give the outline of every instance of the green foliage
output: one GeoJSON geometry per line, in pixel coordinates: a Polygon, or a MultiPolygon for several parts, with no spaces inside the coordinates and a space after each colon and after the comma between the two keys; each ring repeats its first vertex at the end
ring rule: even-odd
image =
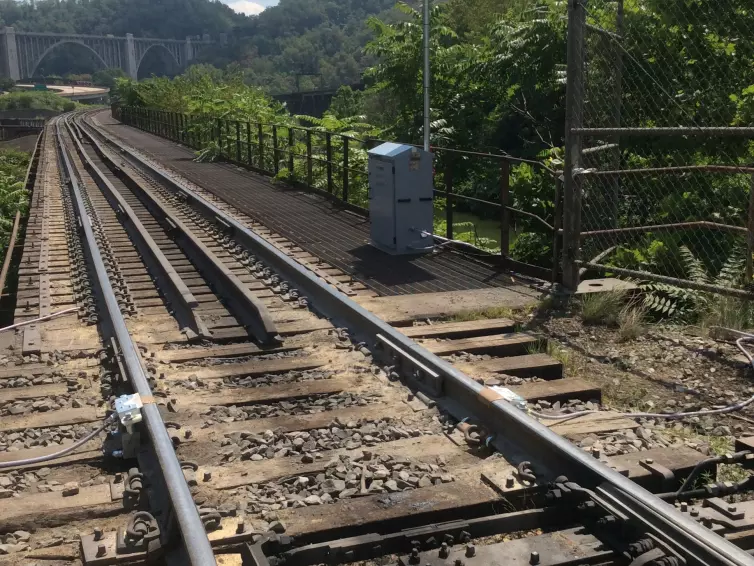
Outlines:
{"type": "Polygon", "coordinates": [[[19,210],[24,212],[28,205],[28,195],[23,184],[30,156],[26,153],[10,150],[0,150],[0,249],[5,250],[15,214],[19,210]]]}
{"type": "Polygon", "coordinates": [[[46,91],[19,91],[0,96],[0,111],[13,110],[53,110],[61,112],[73,111],[77,106],[75,102],[64,98],[52,92],[46,91]]]}
{"type": "MultiPolygon", "coordinates": [[[[671,318],[691,322],[701,322],[704,326],[719,325],[737,329],[744,329],[754,322],[754,309],[750,301],[724,296],[713,293],[683,288],[656,282],[642,282],[641,287],[645,294],[644,305],[655,318],[671,318]]],[[[717,274],[712,274],[704,264],[686,247],[682,246],[679,250],[686,276],[690,280],[697,283],[708,284],[731,288],[743,288],[745,284],[745,249],[741,246],[735,247],[717,274]]]]}
{"type": "Polygon", "coordinates": [[[106,87],[111,89],[115,87],[117,79],[127,78],[125,72],[119,68],[111,68],[98,71],[93,74],[91,79],[94,85],[106,87]]]}
{"type": "Polygon", "coordinates": [[[361,91],[353,91],[350,86],[343,86],[339,88],[331,103],[329,112],[339,117],[345,117],[360,116],[365,114],[365,106],[364,93],[361,91]]]}
{"type": "Polygon", "coordinates": [[[10,91],[15,85],[15,81],[7,77],[0,77],[0,91],[10,91]]]}

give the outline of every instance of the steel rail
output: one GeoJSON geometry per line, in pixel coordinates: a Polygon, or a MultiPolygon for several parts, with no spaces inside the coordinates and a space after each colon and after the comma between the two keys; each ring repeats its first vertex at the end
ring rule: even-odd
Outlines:
{"type": "Polygon", "coordinates": [[[131,237],[148,266],[158,273],[155,273],[171,291],[172,306],[184,332],[191,330],[197,336],[207,339],[210,335],[206,325],[196,310],[199,304],[193,294],[171,264],[124,198],[86,153],[71,124],[66,119],[66,124],[81,159],[88,171],[110,202],[117,214],[121,217],[124,227],[131,237]]]}
{"type": "Polygon", "coordinates": [[[82,129],[81,133],[87,137],[97,155],[111,167],[117,169],[116,175],[128,186],[137,191],[144,197],[147,210],[159,221],[167,223],[175,241],[196,264],[200,269],[210,276],[220,293],[228,303],[230,308],[247,331],[262,344],[268,345],[280,343],[281,339],[277,326],[265,304],[253,294],[237,275],[205,245],[179,217],[171,213],[162,205],[151,191],[118,166],[113,155],[106,151],[92,135],[82,129]]]}
{"type": "Polygon", "coordinates": [[[393,343],[417,367],[436,374],[442,381],[443,406],[456,418],[463,419],[472,415],[481,419],[496,435],[492,442],[499,448],[515,446],[526,456],[536,456],[561,473],[576,475],[570,478],[586,486],[606,486],[620,496],[615,499],[615,507],[633,523],[669,543],[692,566],[753,566],[754,557],[697,523],[634,482],[608,467],[505,400],[497,393],[466,375],[448,362],[433,354],[349,298],[326,283],[248,228],[175,179],[168,170],[143,158],[135,151],[106,133],[103,129],[88,122],[90,128],[168,188],[187,197],[189,202],[209,218],[219,218],[233,228],[236,240],[308,295],[318,310],[369,336],[373,340],[393,343]]]}
{"type": "Polygon", "coordinates": [[[120,349],[123,363],[134,391],[140,395],[143,403],[142,414],[145,427],[165,482],[174,518],[179,529],[189,564],[193,566],[216,566],[216,561],[204,527],[190,492],[171,440],[154,399],[141,358],[127,328],[112,287],[92,228],[91,218],[87,214],[79,184],[61,133],[60,125],[56,122],[55,127],[61,161],[74,202],[84,236],[84,244],[95,270],[97,281],[106,309],[105,315],[120,349]]]}

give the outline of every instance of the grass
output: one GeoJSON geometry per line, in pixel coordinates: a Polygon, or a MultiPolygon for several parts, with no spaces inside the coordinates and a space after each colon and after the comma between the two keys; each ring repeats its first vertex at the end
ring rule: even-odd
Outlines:
{"type": "Polygon", "coordinates": [[[620,312],[618,316],[618,332],[620,340],[624,342],[631,341],[642,335],[645,329],[644,322],[646,311],[644,307],[640,306],[626,305],[620,312]]]}
{"type": "Polygon", "coordinates": [[[592,293],[584,295],[581,300],[581,315],[585,324],[600,324],[610,326],[614,326],[618,324],[619,318],[624,306],[626,295],[624,291],[610,291],[604,292],[592,293]]]}
{"type": "Polygon", "coordinates": [[[750,327],[751,323],[751,306],[749,301],[745,301],[733,297],[721,296],[715,296],[701,318],[700,323],[701,328],[708,328],[712,326],[719,326],[736,330],[744,330],[750,327]]]}
{"type": "Polygon", "coordinates": [[[467,322],[479,320],[504,319],[514,319],[517,311],[509,307],[500,306],[498,307],[492,307],[484,309],[463,312],[455,314],[448,319],[449,322],[467,322]]]}

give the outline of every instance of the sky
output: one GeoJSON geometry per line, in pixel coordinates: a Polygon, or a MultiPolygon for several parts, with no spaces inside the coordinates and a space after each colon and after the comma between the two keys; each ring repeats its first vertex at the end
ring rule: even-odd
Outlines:
{"type": "Polygon", "coordinates": [[[237,12],[249,15],[253,15],[258,14],[263,11],[266,7],[277,5],[279,0],[221,0],[237,12]]]}

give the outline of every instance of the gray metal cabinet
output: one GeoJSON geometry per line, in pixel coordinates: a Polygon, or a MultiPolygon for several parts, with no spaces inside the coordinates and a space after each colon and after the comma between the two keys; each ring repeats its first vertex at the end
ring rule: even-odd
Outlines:
{"type": "Polygon", "coordinates": [[[369,151],[369,203],[371,227],[371,241],[373,245],[391,254],[404,254],[423,253],[433,250],[433,155],[418,148],[411,146],[392,143],[385,143],[369,151]]]}

